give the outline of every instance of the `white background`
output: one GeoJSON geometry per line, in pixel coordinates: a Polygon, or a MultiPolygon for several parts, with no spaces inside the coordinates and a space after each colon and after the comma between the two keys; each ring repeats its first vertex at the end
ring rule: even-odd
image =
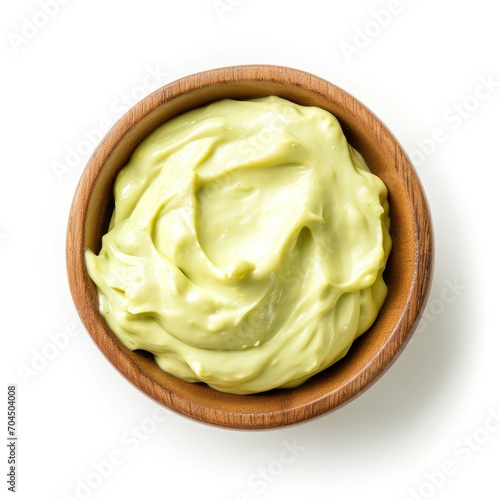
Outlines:
{"type": "MultiPolygon", "coordinates": [[[[0,412],[0,438],[6,440],[7,384],[16,384],[18,396],[17,499],[203,498],[216,500],[336,498],[381,500],[499,498],[500,427],[498,293],[499,268],[498,243],[500,75],[498,17],[490,0],[442,1],[418,0],[303,1],[220,0],[218,10],[212,0],[70,1],[50,0],[43,15],[42,1],[5,2],[0,22],[1,92],[0,262],[3,408],[0,412]],[[332,81],[360,99],[386,123],[413,158],[430,202],[436,235],[436,265],[432,291],[424,322],[394,366],[365,394],[338,411],[297,426],[262,432],[243,432],[205,426],[169,411],[158,413],[158,405],[133,387],[108,363],[81,326],[68,291],[65,270],[65,231],[72,195],[90,152],[87,140],[94,140],[146,91],[200,70],[247,63],[270,63],[300,68],[332,81]],[[75,323],[77,335],[67,335],[75,323]],[[296,453],[284,452],[287,445],[296,453]]],[[[7,447],[0,453],[2,498],[6,498],[7,447]]]]}

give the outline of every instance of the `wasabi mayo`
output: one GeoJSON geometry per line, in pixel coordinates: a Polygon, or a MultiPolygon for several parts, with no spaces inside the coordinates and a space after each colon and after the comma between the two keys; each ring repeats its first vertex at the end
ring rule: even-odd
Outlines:
{"type": "Polygon", "coordinates": [[[162,370],[189,382],[203,382],[220,391],[244,394],[297,386],[346,355],[353,341],[373,324],[388,292],[382,276],[391,247],[386,186],[370,170],[360,154],[349,145],[336,118],[320,108],[301,106],[275,96],[246,101],[222,100],[177,117],[160,126],[141,143],[116,178],[114,214],[98,255],[86,250],[86,267],[99,292],[100,310],[113,332],[128,348],[150,350],[162,370]]]}

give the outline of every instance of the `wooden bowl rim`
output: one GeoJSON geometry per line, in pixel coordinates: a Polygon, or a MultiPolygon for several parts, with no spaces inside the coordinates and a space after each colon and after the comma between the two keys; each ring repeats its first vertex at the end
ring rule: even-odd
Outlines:
{"type": "Polygon", "coordinates": [[[121,117],[98,146],[85,167],[77,187],[69,215],[66,244],[66,257],[69,286],[78,313],[87,330],[99,348],[112,364],[132,383],[154,400],[186,416],[205,423],[229,428],[262,429],[294,424],[339,408],[366,390],[391,366],[411,337],[419,320],[428,297],[432,277],[434,257],[432,224],[427,202],[418,177],[408,157],[387,127],[367,108],[351,95],[328,81],[300,70],[281,66],[263,65],[247,65],[214,69],[187,76],[164,86],[150,94],[121,117]],[[325,102],[333,102],[347,113],[359,120],[360,128],[373,131],[382,148],[392,156],[399,174],[405,178],[404,189],[415,209],[409,224],[414,245],[411,282],[401,315],[393,321],[394,327],[387,340],[355,375],[334,390],[308,400],[292,400],[293,389],[263,393],[255,399],[250,396],[225,395],[207,387],[200,389],[200,384],[190,384],[194,388],[186,389],[183,382],[169,376],[169,386],[164,385],[151,376],[149,366],[122,345],[110,331],[100,314],[96,317],[95,286],[86,273],[84,258],[86,218],[90,199],[103,168],[120,145],[121,141],[139,124],[149,119],[162,105],[196,92],[198,97],[216,86],[247,84],[251,88],[257,83],[264,85],[279,85],[308,96],[316,96],[325,102]],[[197,390],[213,391],[214,407],[201,404],[185,394],[196,394],[197,390]],[[258,404],[252,405],[253,401],[272,401],[272,397],[278,401],[273,411],[259,411],[258,404]],[[228,409],[228,402],[234,401],[233,409],[228,409]],[[247,398],[247,403],[240,402],[240,398],[247,398]],[[182,386],[182,390],[176,390],[177,385],[182,386]]]}

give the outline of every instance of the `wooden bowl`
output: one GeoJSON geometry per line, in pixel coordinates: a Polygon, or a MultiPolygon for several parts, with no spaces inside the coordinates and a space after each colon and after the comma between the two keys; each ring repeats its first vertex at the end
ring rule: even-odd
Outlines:
{"type": "Polygon", "coordinates": [[[186,77],[163,87],[148,96],[124,115],[108,133],[90,159],[79,182],[71,209],[67,233],[67,272],[73,299],[81,319],[91,336],[107,358],[126,378],[156,401],[182,414],[206,423],[233,428],[256,429],[276,427],[296,423],[338,408],[364,391],[387,370],[404,348],[415,328],[428,296],[433,268],[433,241],[431,220],[426,200],[417,176],[408,158],[397,141],[378,118],[352,96],[327,81],[295,69],[271,66],[239,66],[208,71],[186,77]],[[236,395],[219,392],[203,384],[185,382],[163,372],[149,353],[128,351],[111,331],[99,312],[97,290],[87,273],[84,261],[84,248],[100,251],[102,235],[106,233],[113,208],[113,184],[117,173],[127,162],[133,150],[150,132],[167,120],[181,113],[223,98],[247,99],[275,94],[302,105],[312,105],[326,109],[338,118],[350,143],[361,152],[373,172],[383,180],[388,188],[393,246],[384,276],[389,290],[385,304],[371,329],[355,341],[346,357],[297,388],[276,390],[253,395],[236,395]]]}

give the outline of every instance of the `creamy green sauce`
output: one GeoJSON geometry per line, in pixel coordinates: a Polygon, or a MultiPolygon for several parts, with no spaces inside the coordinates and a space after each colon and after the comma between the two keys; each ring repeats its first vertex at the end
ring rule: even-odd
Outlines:
{"type": "Polygon", "coordinates": [[[119,172],[115,185],[115,210],[99,255],[86,251],[87,270],[99,289],[100,309],[111,329],[128,348],[151,351],[162,370],[189,382],[201,381],[221,391],[243,394],[296,386],[343,357],[355,339],[372,325],[388,293],[382,276],[391,246],[386,186],[371,172],[360,154],[349,145],[336,118],[320,108],[300,106],[275,96],[247,101],[223,100],[181,115],[160,126],[140,144],[125,167],[119,172]]]}

